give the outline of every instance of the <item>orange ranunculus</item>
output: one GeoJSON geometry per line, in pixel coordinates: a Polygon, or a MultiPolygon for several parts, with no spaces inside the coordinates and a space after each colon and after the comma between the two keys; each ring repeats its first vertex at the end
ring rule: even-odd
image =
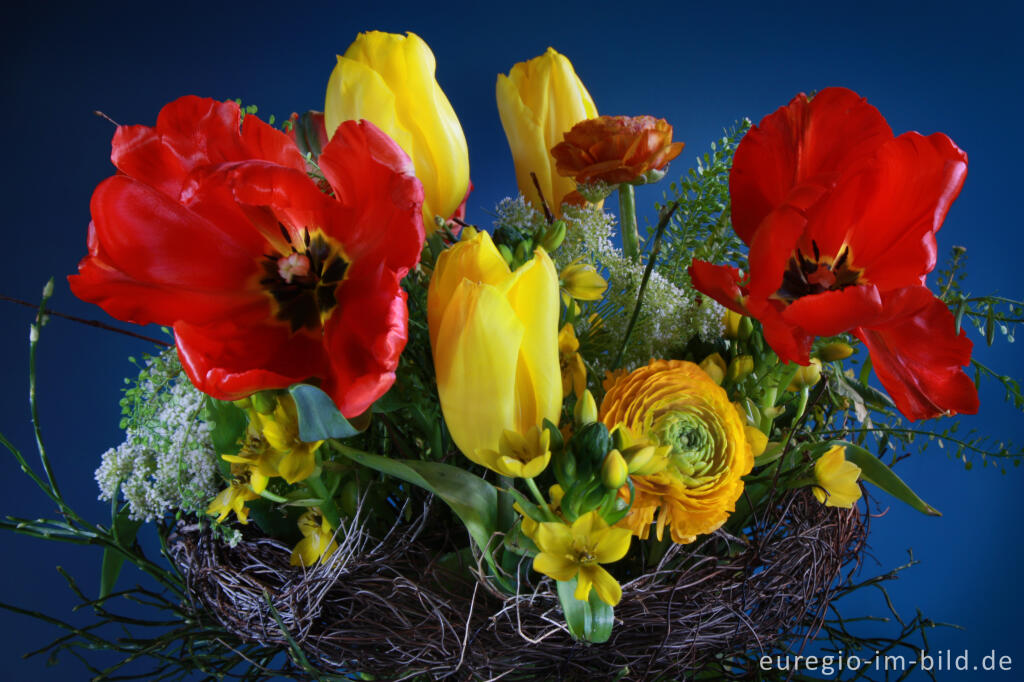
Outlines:
{"type": "Polygon", "coordinates": [[[630,117],[622,116],[602,116],[577,123],[552,150],[558,175],[573,177],[579,185],[601,181],[612,185],[635,182],[650,171],[660,171],[683,150],[684,142],[672,143],[672,126],[665,120],[647,116],[630,117]]]}
{"type": "MultiPolygon", "coordinates": [[[[614,382],[602,402],[599,418],[610,429],[620,424],[661,446],[672,446],[665,456],[665,466],[653,474],[631,476],[637,496],[629,513],[620,523],[642,538],[648,537],[652,523],[656,522],[656,533],[660,540],[667,525],[675,543],[688,543],[719,528],[735,508],[735,503],[743,491],[742,477],[752,470],[753,458],[742,420],[723,390],[695,363],[671,360],[654,360],[647,366],[639,368],[614,382]]],[[[628,486],[619,493],[628,499],[628,486]]]]}

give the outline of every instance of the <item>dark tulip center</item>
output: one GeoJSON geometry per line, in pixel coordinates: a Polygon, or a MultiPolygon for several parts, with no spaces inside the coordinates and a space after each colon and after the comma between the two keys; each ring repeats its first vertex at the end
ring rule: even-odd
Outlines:
{"type": "Polygon", "coordinates": [[[292,333],[301,329],[319,329],[337,303],[336,292],[338,285],[343,281],[349,264],[340,247],[318,231],[311,235],[308,229],[304,229],[299,244],[282,225],[281,230],[292,251],[286,255],[275,253],[265,255],[262,264],[264,275],[260,282],[275,301],[275,318],[289,323],[292,333]]]}
{"type": "Polygon", "coordinates": [[[816,243],[812,242],[814,252],[811,258],[798,249],[791,255],[787,269],[784,273],[782,284],[776,293],[776,297],[790,303],[802,297],[829,291],[836,291],[859,284],[862,272],[851,267],[849,261],[849,249],[845,244],[834,261],[821,257],[816,243]]]}

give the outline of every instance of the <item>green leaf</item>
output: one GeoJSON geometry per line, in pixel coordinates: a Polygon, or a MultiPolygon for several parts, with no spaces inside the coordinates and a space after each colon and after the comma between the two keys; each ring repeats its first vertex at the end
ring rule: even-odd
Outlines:
{"type": "Polygon", "coordinates": [[[246,431],[247,425],[247,418],[244,411],[230,402],[207,398],[205,419],[214,423],[214,428],[210,435],[217,454],[236,454],[240,448],[240,443],[246,431]]]}
{"type": "Polygon", "coordinates": [[[943,515],[939,511],[924,501],[888,466],[881,461],[872,453],[865,449],[847,442],[835,441],[828,445],[843,445],[846,450],[846,458],[861,468],[861,477],[866,481],[885,491],[917,510],[928,515],[937,516],[943,515]]]}
{"type": "Polygon", "coordinates": [[[576,639],[594,643],[603,643],[609,639],[614,623],[614,608],[598,598],[596,590],[592,588],[587,602],[576,599],[574,594],[577,586],[577,578],[575,577],[568,581],[557,581],[557,591],[570,634],[576,639]]]}
{"type": "Polygon", "coordinates": [[[412,460],[400,460],[363,452],[342,446],[338,448],[340,452],[357,463],[423,488],[444,500],[466,526],[472,537],[485,554],[490,555],[489,545],[497,524],[497,491],[495,487],[481,478],[461,468],[441,463],[412,460]]]}
{"type": "MultiPolygon", "coordinates": [[[[101,567],[99,598],[103,599],[112,593],[118,577],[125,561],[125,554],[111,548],[106,548],[103,553],[101,567]]],[[[137,532],[143,522],[130,519],[128,507],[124,506],[114,517],[111,534],[116,542],[127,550],[134,543],[137,532]]]]}
{"type": "Polygon", "coordinates": [[[333,438],[340,439],[351,437],[359,432],[338,410],[332,399],[320,389],[309,384],[294,384],[288,390],[295,402],[298,415],[300,439],[305,442],[311,442],[333,438]]]}

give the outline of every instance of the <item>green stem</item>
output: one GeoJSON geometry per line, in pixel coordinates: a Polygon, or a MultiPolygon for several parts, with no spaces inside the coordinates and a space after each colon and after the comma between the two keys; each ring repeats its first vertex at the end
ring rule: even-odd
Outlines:
{"type": "Polygon", "coordinates": [[[265,490],[261,492],[257,493],[262,497],[276,503],[286,503],[289,501],[285,498],[277,495],[265,490]]]}
{"type": "Polygon", "coordinates": [[[310,489],[321,501],[320,509],[326,519],[333,529],[338,529],[340,524],[340,517],[337,508],[326,487],[318,474],[308,477],[305,482],[310,489]]]}
{"type": "Polygon", "coordinates": [[[526,484],[538,505],[541,511],[549,521],[554,522],[558,521],[558,520],[551,511],[547,501],[546,501],[532,478],[524,478],[526,484]]]}
{"type": "MultiPolygon", "coordinates": [[[[620,366],[632,332],[637,322],[648,283],[660,250],[663,235],[672,216],[678,207],[678,202],[674,202],[662,210],[649,257],[641,282],[636,302],[619,350],[611,369],[616,369],[620,366]]],[[[631,193],[633,186],[629,186],[631,193]]]]}
{"type": "Polygon", "coordinates": [[[625,256],[635,262],[639,259],[639,239],[635,203],[635,194],[633,185],[627,183],[619,184],[618,190],[620,221],[622,230],[623,248],[625,256]]]}

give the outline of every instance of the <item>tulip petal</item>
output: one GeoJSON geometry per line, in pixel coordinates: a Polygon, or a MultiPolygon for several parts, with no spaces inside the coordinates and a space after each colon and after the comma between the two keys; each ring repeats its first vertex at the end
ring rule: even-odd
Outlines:
{"type": "Polygon", "coordinates": [[[877,287],[870,285],[848,286],[841,290],[824,292],[799,298],[782,311],[782,317],[786,322],[800,327],[809,334],[816,336],[834,336],[858,326],[870,326],[882,313],[882,301],[877,287]]]}
{"type": "Polygon", "coordinates": [[[881,146],[873,157],[844,174],[831,195],[812,216],[808,238],[815,240],[822,253],[837,256],[844,247],[849,249],[848,260],[851,267],[862,270],[862,277],[884,290],[924,284],[924,277],[936,265],[936,246],[935,235],[962,186],[966,175],[966,156],[946,135],[936,134],[926,137],[915,133],[905,133],[881,146]]]}
{"type": "MultiPolygon", "coordinates": [[[[879,111],[856,93],[844,88],[827,88],[810,98],[800,93],[786,106],[767,116],[746,134],[737,149],[730,178],[730,194],[732,198],[732,218],[735,231],[747,244],[751,243],[763,220],[770,212],[785,202],[793,203],[792,190],[808,183],[826,190],[833,185],[841,170],[853,162],[870,154],[894,134],[879,111]]],[[[810,205],[799,201],[803,209],[810,205]]]]}
{"type": "Polygon", "coordinates": [[[456,446],[469,458],[475,462],[477,449],[492,449],[497,446],[505,428],[514,428],[516,421],[516,376],[519,352],[525,333],[524,326],[507,300],[495,287],[465,279],[456,289],[443,314],[438,332],[434,355],[438,389],[442,410],[456,446]]]}
{"type": "Polygon", "coordinates": [[[328,364],[320,337],[305,333],[291,334],[287,325],[272,322],[241,326],[234,320],[228,319],[219,324],[198,326],[180,320],[174,324],[175,339],[183,369],[196,387],[216,399],[232,400],[247,396],[259,390],[286,387],[314,376],[325,376],[328,364]]]}
{"type": "Polygon", "coordinates": [[[481,231],[471,239],[459,242],[457,246],[443,251],[438,257],[431,279],[428,294],[428,320],[431,336],[431,345],[436,355],[438,351],[437,335],[443,314],[458,287],[464,279],[485,284],[499,285],[510,277],[510,268],[495,246],[488,233],[481,231]]]}
{"type": "Polygon", "coordinates": [[[746,294],[739,285],[743,277],[740,270],[732,266],[712,264],[704,261],[694,260],[689,268],[689,274],[694,287],[702,293],[709,296],[724,306],[734,311],[745,315],[749,314],[744,305],[746,294]]]}
{"type": "Polygon", "coordinates": [[[946,305],[925,287],[910,287],[886,293],[882,300],[887,319],[868,328],[858,328],[853,331],[867,346],[876,374],[900,411],[912,420],[929,418],[948,413],[975,414],[979,406],[977,388],[961,367],[970,363],[972,344],[962,329],[957,335],[953,316],[946,305]]]}
{"type": "Polygon", "coordinates": [[[545,418],[557,424],[563,398],[558,353],[558,279],[554,264],[543,249],[538,249],[530,262],[519,268],[502,288],[509,303],[525,329],[520,352],[515,383],[518,410],[513,423],[518,432],[525,433],[532,427],[541,424],[545,418]]]}

